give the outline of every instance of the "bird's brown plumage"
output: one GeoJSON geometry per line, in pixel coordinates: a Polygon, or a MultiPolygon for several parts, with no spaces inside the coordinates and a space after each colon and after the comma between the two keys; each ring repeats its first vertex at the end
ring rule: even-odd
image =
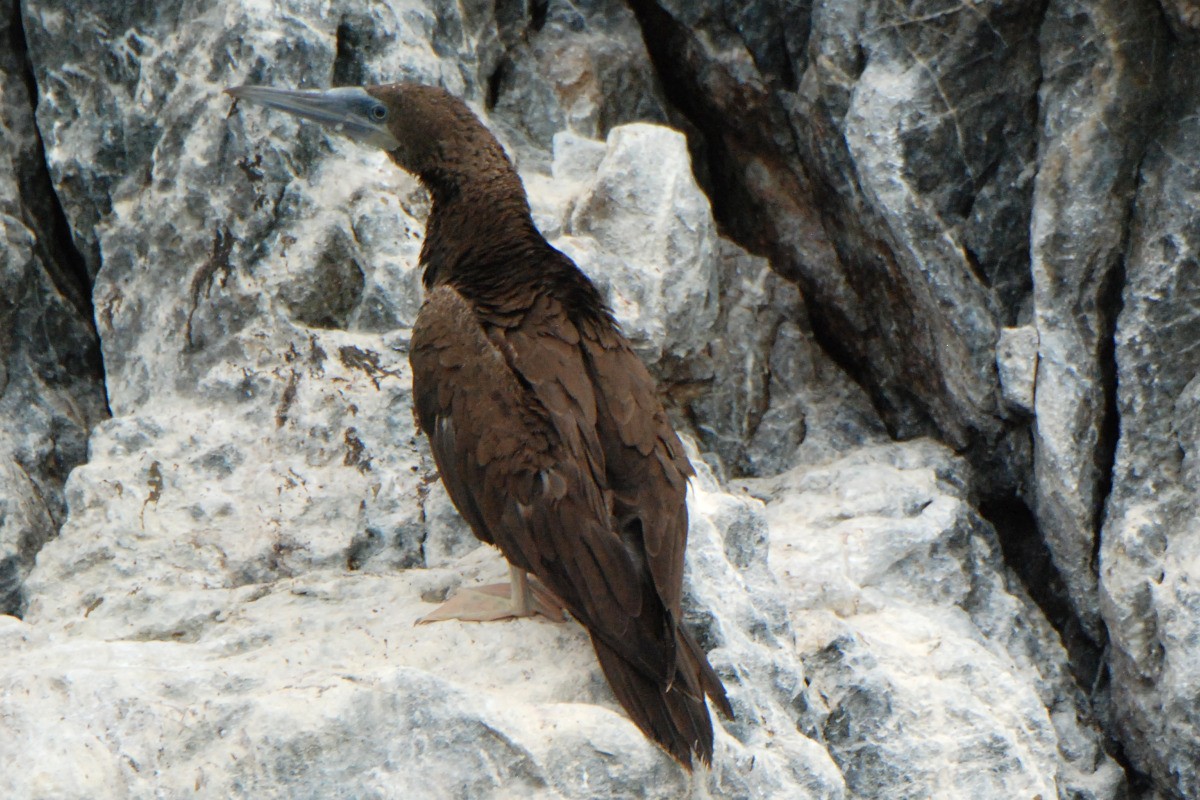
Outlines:
{"type": "MultiPolygon", "coordinates": [[[[710,763],[713,731],[703,697],[707,694],[727,717],[732,715],[722,685],[694,640],[680,625],[682,576],[687,533],[686,485],[692,469],[656,395],[654,382],[613,320],[596,289],[569,259],[548,245],[532,226],[521,182],[498,145],[481,144],[486,160],[442,186],[448,172],[426,169],[434,203],[422,257],[429,293],[414,328],[410,354],[417,414],[450,496],[480,539],[498,546],[512,564],[537,576],[590,632],[601,666],[619,701],[643,731],[688,767],[693,754],[710,763]]],[[[435,112],[469,129],[456,134],[472,141],[495,142],[481,124],[457,111],[435,112]]],[[[464,108],[455,98],[443,97],[449,108],[464,108]]]]}
{"type": "Polygon", "coordinates": [[[498,546],[512,564],[537,576],[588,630],[609,684],[636,723],[685,765],[694,753],[709,763],[713,734],[703,698],[706,693],[730,716],[722,685],[691,637],[679,626],[683,555],[687,530],[686,481],[692,470],[653,393],[653,382],[627,343],[607,320],[572,321],[563,305],[548,292],[534,290],[491,311],[447,283],[432,288],[413,331],[410,355],[414,376],[414,403],[449,495],[480,539],[498,546]]]}
{"type": "MultiPolygon", "coordinates": [[[[365,88],[373,120],[387,119],[387,131],[360,124],[357,137],[386,143],[393,161],[422,180],[433,196],[421,258],[427,295],[414,327],[410,352],[415,410],[450,496],[479,539],[498,547],[512,564],[536,576],[588,630],[602,668],[618,700],[641,729],[689,769],[694,756],[711,763],[713,731],[704,698],[706,694],[726,716],[733,716],[723,687],[702,650],[681,625],[681,588],[687,532],[686,485],[693,471],[657,397],[652,378],[619,329],[595,287],[568,258],[550,246],[534,228],[522,183],[498,142],[462,102],[440,89],[410,83],[365,88]]],[[[339,95],[338,113],[360,100],[339,95]]],[[[230,93],[255,99],[263,94],[238,88],[230,93]]],[[[327,122],[307,107],[294,113],[327,122]]]]}

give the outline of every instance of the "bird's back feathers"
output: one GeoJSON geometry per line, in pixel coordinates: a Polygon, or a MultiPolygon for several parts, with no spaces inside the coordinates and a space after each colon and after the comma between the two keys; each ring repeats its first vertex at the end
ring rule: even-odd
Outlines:
{"type": "Polygon", "coordinates": [[[411,349],[415,406],[450,496],[481,540],[496,544],[513,564],[537,576],[590,631],[603,668],[619,700],[642,730],[687,765],[692,751],[709,760],[713,733],[703,698],[706,690],[723,711],[729,711],[722,686],[693,641],[679,628],[683,557],[687,534],[686,481],[692,470],[655,394],[653,381],[620,332],[603,316],[572,320],[563,304],[548,293],[530,292],[522,313],[510,302],[493,304],[500,312],[491,320],[485,304],[471,303],[454,287],[440,286],[431,291],[414,330],[411,349]]]}

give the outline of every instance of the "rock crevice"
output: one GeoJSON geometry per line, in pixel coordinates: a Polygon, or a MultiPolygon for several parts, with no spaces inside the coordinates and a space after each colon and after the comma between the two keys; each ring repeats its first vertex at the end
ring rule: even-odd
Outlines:
{"type": "Polygon", "coordinates": [[[0,3],[0,167],[0,323],[0,414],[9,422],[0,433],[0,578],[0,613],[22,614],[27,603],[24,581],[41,547],[57,534],[67,515],[63,488],[69,472],[85,460],[90,427],[107,415],[102,356],[92,313],[91,279],[77,250],[48,168],[41,136],[35,119],[38,97],[24,32],[20,6],[14,2],[0,3]]]}

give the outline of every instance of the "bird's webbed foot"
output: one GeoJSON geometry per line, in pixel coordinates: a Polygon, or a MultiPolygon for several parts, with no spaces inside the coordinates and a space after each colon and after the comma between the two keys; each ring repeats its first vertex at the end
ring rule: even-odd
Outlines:
{"type": "Polygon", "coordinates": [[[485,622],[539,615],[553,622],[565,622],[565,610],[555,596],[535,581],[530,581],[524,572],[510,565],[510,582],[462,589],[435,610],[417,620],[417,624],[448,620],[485,622]]]}

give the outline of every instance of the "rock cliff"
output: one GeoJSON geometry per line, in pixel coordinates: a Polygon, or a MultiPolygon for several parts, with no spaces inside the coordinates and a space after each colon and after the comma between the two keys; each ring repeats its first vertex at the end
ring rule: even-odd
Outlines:
{"type": "Polygon", "coordinates": [[[1199,796],[1200,530],[1196,530],[1200,375],[1200,13],[1189,0],[836,1],[595,0],[186,2],[74,4],[53,0],[0,0],[0,530],[0,796],[19,798],[283,797],[335,798],[1187,798],[1199,796]],[[413,424],[406,342],[421,299],[417,258],[429,199],[381,154],[278,114],[232,107],[222,88],[248,82],[300,88],[396,80],[439,83],[472,103],[518,163],[541,231],[594,279],[656,377],[696,464],[684,605],[738,714],[718,727],[713,770],[690,777],[637,732],[610,695],[581,628],[538,622],[412,624],[456,587],[504,575],[499,555],[475,541],[449,504],[413,424]]]}

